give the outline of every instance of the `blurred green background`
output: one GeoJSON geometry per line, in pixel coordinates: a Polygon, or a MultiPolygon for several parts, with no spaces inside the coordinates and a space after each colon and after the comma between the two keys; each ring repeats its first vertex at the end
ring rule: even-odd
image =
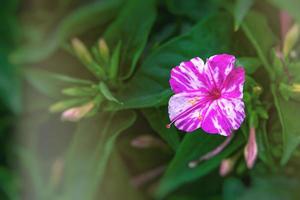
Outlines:
{"type": "Polygon", "coordinates": [[[279,200],[300,199],[299,147],[300,139],[299,109],[300,77],[300,47],[299,43],[300,1],[294,0],[144,0],[2,0],[0,11],[0,199],[57,200],[88,200],[92,199],[111,200],[133,200],[156,199],[179,200],[219,199],[232,200],[248,199],[279,200]],[[167,103],[171,93],[168,82],[170,69],[180,62],[199,55],[203,60],[212,55],[225,52],[236,55],[239,63],[245,67],[247,74],[245,89],[245,100],[247,107],[247,119],[229,146],[217,156],[193,169],[188,168],[187,163],[217,147],[225,138],[206,134],[200,130],[192,134],[184,134],[173,127],[169,130],[164,127],[168,122],[167,103]],[[65,104],[59,111],[93,102],[93,107],[78,123],[61,120],[61,113],[51,113],[51,106],[57,102],[65,104]],[[255,168],[248,170],[242,155],[248,139],[249,127],[256,127],[258,156],[255,168]],[[223,159],[238,157],[228,176],[219,176],[219,167],[223,159]],[[79,38],[86,51],[75,47],[74,38],[79,38]],[[81,100],[75,104],[65,106],[67,99],[81,100]],[[107,47],[109,53],[100,52],[107,47]]]}

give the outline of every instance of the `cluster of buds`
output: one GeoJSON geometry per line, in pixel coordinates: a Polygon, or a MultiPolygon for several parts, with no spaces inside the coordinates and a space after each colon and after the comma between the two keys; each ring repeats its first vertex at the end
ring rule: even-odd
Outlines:
{"type": "Polygon", "coordinates": [[[65,100],[56,103],[50,107],[50,112],[62,112],[61,118],[65,121],[70,121],[74,122],[78,121],[84,117],[96,113],[103,101],[107,100],[108,101],[120,104],[113,94],[111,88],[115,87],[118,82],[118,77],[121,43],[118,44],[111,55],[109,48],[104,39],[99,39],[96,45],[95,45],[90,52],[83,42],[77,38],[73,38],[71,41],[72,51],[85,67],[97,78],[97,82],[69,77],[64,79],[66,81],[71,81],[77,85],[73,87],[63,89],[62,94],[72,98],[65,100]]]}

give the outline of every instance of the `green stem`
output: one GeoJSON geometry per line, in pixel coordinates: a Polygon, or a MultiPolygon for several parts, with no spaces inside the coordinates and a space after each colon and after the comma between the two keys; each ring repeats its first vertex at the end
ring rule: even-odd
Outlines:
{"type": "Polygon", "coordinates": [[[263,65],[269,74],[270,76],[271,81],[274,81],[275,79],[275,74],[271,67],[269,66],[271,66],[267,59],[264,55],[264,54],[257,41],[256,41],[249,28],[245,23],[241,23],[243,24],[241,26],[244,32],[256,50],[259,57],[263,64],[263,65]]]}

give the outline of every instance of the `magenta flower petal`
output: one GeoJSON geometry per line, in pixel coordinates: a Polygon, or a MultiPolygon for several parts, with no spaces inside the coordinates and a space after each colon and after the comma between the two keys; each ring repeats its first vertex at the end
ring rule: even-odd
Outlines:
{"type": "Polygon", "coordinates": [[[217,133],[221,135],[228,136],[230,135],[233,130],[237,130],[240,126],[244,119],[245,118],[244,105],[243,101],[239,99],[220,99],[213,101],[210,106],[210,108],[204,116],[202,124],[202,128],[205,132],[215,134],[217,133]]]}
{"type": "Polygon", "coordinates": [[[226,54],[222,54],[218,55],[212,56],[208,59],[206,64],[212,77],[213,77],[215,83],[217,87],[222,87],[222,85],[225,80],[229,74],[233,69],[234,68],[234,64],[236,60],[234,56],[226,54]]]}
{"type": "Polygon", "coordinates": [[[222,93],[224,98],[243,98],[243,87],[245,80],[245,72],[244,68],[240,67],[233,69],[229,75],[227,77],[223,85],[222,93]]]}
{"type": "Polygon", "coordinates": [[[178,66],[172,69],[170,83],[171,87],[175,94],[169,101],[169,116],[171,121],[170,125],[174,123],[177,128],[187,132],[191,132],[201,127],[205,131],[208,133],[229,136],[233,130],[237,130],[244,120],[245,116],[243,97],[243,87],[245,79],[245,72],[243,68],[234,68],[235,58],[234,56],[226,54],[214,55],[208,59],[206,64],[199,58],[194,58],[188,62],[183,62],[178,66]]]}
{"type": "Polygon", "coordinates": [[[207,74],[208,73],[204,72],[205,67],[204,63],[201,58],[196,57],[196,58],[191,59],[190,61],[182,62],[179,66],[175,67],[171,70],[171,77],[169,82],[174,93],[187,92],[192,91],[199,90],[207,92],[207,88],[210,87],[210,81],[208,76],[207,78],[207,74]]]}
{"type": "Polygon", "coordinates": [[[169,103],[169,116],[171,121],[170,126],[173,122],[177,128],[184,131],[189,132],[191,132],[201,127],[202,119],[205,112],[208,108],[209,106],[209,102],[206,98],[205,94],[201,92],[192,92],[188,93],[182,93],[176,94],[170,98],[169,103]]]}

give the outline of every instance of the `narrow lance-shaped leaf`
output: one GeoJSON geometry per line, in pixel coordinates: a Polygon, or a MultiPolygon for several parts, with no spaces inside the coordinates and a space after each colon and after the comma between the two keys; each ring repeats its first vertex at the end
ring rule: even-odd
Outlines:
{"type": "Polygon", "coordinates": [[[235,22],[234,29],[237,30],[238,30],[239,27],[247,14],[254,2],[254,0],[237,0],[234,7],[234,14],[235,22]]]}
{"type": "Polygon", "coordinates": [[[112,101],[120,104],[121,102],[118,101],[113,95],[107,86],[104,82],[101,82],[99,86],[100,90],[105,98],[110,101],[112,101]]]}
{"type": "Polygon", "coordinates": [[[75,96],[80,97],[89,96],[93,96],[97,94],[97,89],[94,87],[69,87],[71,88],[66,88],[62,90],[62,93],[69,96],[75,96]]]}
{"type": "Polygon", "coordinates": [[[116,81],[116,79],[118,75],[120,68],[120,58],[121,44],[122,44],[120,40],[118,43],[118,44],[114,50],[112,54],[110,65],[108,70],[109,74],[109,79],[113,80],[111,81],[116,81]]]}
{"type": "Polygon", "coordinates": [[[110,26],[104,34],[104,38],[110,48],[115,48],[119,41],[122,40],[122,45],[120,63],[119,76],[123,79],[129,78],[132,74],[136,66],[138,60],[146,44],[150,30],[154,22],[156,16],[156,12],[155,8],[157,0],[149,0],[145,1],[135,0],[128,0],[121,11],[116,20],[110,26]]]}
{"type": "Polygon", "coordinates": [[[86,98],[73,98],[75,99],[63,100],[58,102],[52,105],[49,109],[50,112],[60,112],[71,107],[77,106],[88,101],[90,99],[86,98]]]}

